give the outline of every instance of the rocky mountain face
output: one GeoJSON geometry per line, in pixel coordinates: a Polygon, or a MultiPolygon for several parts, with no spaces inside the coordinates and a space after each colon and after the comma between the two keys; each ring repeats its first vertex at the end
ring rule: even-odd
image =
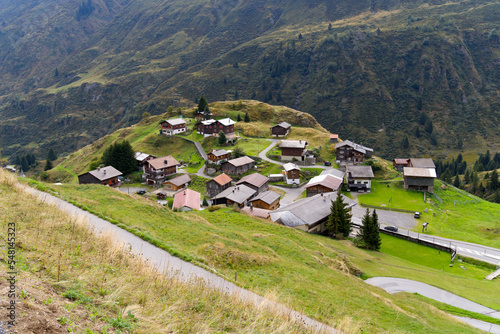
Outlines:
{"type": "Polygon", "coordinates": [[[500,12],[500,1],[405,1],[387,0],[353,1],[299,0],[295,1],[237,0],[153,0],[15,1],[0,0],[0,145],[3,157],[33,151],[42,156],[52,146],[62,153],[75,150],[116,129],[137,122],[143,113],[159,114],[165,112],[168,106],[188,106],[203,93],[209,101],[255,99],[274,104],[284,105],[310,113],[328,130],[355,141],[376,147],[379,154],[385,157],[400,155],[444,155],[453,150],[497,149],[500,118],[500,26],[496,13],[500,12]]]}

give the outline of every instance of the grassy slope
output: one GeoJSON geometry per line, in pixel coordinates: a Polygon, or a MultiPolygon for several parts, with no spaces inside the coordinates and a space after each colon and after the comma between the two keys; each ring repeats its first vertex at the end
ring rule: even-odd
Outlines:
{"type": "MultiPolygon", "coordinates": [[[[16,283],[20,296],[16,304],[18,325],[14,329],[35,332],[120,333],[153,333],[174,332],[178,333],[209,332],[285,333],[308,333],[309,331],[267,308],[257,308],[221,293],[207,289],[202,283],[182,284],[173,279],[166,279],[130,254],[118,249],[108,237],[98,239],[74,217],[70,217],[51,206],[40,203],[33,197],[15,187],[16,181],[9,175],[0,170],[0,206],[6,209],[1,223],[3,231],[7,231],[7,223],[15,222],[17,230],[17,256],[18,279],[16,283]],[[71,298],[63,298],[62,293],[71,298]]],[[[0,266],[0,271],[3,277],[8,266],[3,262],[0,266]]],[[[2,312],[0,320],[4,321],[6,312],[2,312]]],[[[2,244],[2,253],[6,251],[2,244]]]]}
{"type": "Polygon", "coordinates": [[[273,290],[282,301],[295,308],[304,310],[307,314],[334,325],[346,315],[363,322],[363,331],[412,332],[446,332],[453,331],[466,332],[471,331],[414,298],[386,295],[378,289],[370,287],[352,275],[360,269],[368,276],[391,276],[415,279],[435,285],[486,305],[496,308],[500,305],[492,292],[499,288],[497,281],[485,282],[476,278],[422,266],[384,253],[364,251],[356,248],[349,242],[339,242],[320,236],[312,235],[264,221],[245,216],[226,208],[214,212],[176,213],[141,198],[130,197],[115,190],[98,186],[77,186],[68,185],[55,188],[62,197],[74,200],[145,234],[154,239],[161,240],[169,247],[180,254],[215,268],[221,274],[232,278],[237,271],[239,284],[263,294],[273,290]]]}

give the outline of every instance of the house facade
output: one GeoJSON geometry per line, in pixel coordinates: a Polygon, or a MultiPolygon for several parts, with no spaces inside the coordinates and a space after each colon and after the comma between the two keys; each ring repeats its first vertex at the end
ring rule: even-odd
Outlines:
{"type": "Polygon", "coordinates": [[[187,130],[186,121],[180,118],[176,118],[176,119],[165,120],[159,123],[161,126],[161,133],[170,136],[177,134],[186,132],[187,130]]]}
{"type": "Polygon", "coordinates": [[[205,137],[217,135],[221,132],[227,135],[234,133],[234,124],[237,123],[229,118],[224,118],[226,119],[216,120],[212,119],[200,121],[200,122],[196,124],[197,133],[205,136],[205,137]]]}
{"type": "Polygon", "coordinates": [[[255,190],[256,190],[257,194],[264,192],[268,190],[269,186],[268,187],[269,178],[261,174],[257,173],[253,173],[242,178],[237,182],[236,181],[236,185],[245,185],[255,190]]]}
{"type": "Polygon", "coordinates": [[[107,166],[102,168],[98,168],[95,170],[82,174],[78,176],[79,184],[98,184],[111,186],[115,186],[119,185],[118,177],[124,175],[119,171],[111,166],[107,166]]]}
{"type": "Polygon", "coordinates": [[[371,181],[374,177],[373,171],[371,166],[347,166],[346,172],[345,176],[347,185],[350,191],[365,192],[369,192],[371,188],[371,181]]]}
{"type": "Polygon", "coordinates": [[[283,165],[284,171],[283,171],[285,179],[286,184],[300,184],[300,167],[295,164],[291,163],[287,163],[283,165]]]}
{"type": "Polygon", "coordinates": [[[219,149],[221,150],[212,150],[212,151],[208,153],[207,158],[208,163],[215,164],[219,165],[220,164],[229,160],[231,156],[231,153],[223,149],[219,149]]]}
{"type": "Polygon", "coordinates": [[[273,191],[269,190],[261,193],[250,199],[250,202],[253,208],[259,208],[269,210],[275,210],[279,208],[280,204],[280,194],[277,193],[273,191]]]}
{"type": "Polygon", "coordinates": [[[295,160],[300,161],[305,161],[307,152],[306,147],[308,143],[306,141],[298,140],[282,140],[279,146],[281,153],[281,161],[291,161],[295,160]]]}
{"type": "Polygon", "coordinates": [[[328,174],[323,174],[325,175],[320,175],[315,177],[311,179],[305,187],[306,189],[306,197],[311,197],[315,195],[324,193],[335,192],[342,186],[343,180],[332,175],[328,174]]]}
{"type": "Polygon", "coordinates": [[[233,175],[239,175],[247,172],[252,169],[255,165],[255,161],[252,159],[246,156],[238,158],[234,159],[233,159],[223,163],[221,166],[222,171],[225,173],[233,175]]]}
{"type": "Polygon", "coordinates": [[[191,179],[189,175],[187,174],[182,174],[178,176],[169,180],[167,180],[163,182],[163,186],[165,189],[169,189],[175,191],[177,191],[184,188],[188,186],[191,179]]]}
{"type": "Polygon", "coordinates": [[[207,196],[211,198],[217,195],[231,186],[232,179],[224,173],[206,182],[206,192],[207,196]]]}
{"type": "Polygon", "coordinates": [[[409,165],[410,159],[401,159],[395,158],[397,159],[393,159],[393,165],[394,169],[400,172],[402,172],[404,167],[410,167],[410,163],[409,165]]]}
{"type": "Polygon", "coordinates": [[[336,147],[336,160],[339,162],[347,162],[352,164],[356,164],[364,162],[365,158],[370,158],[373,153],[373,149],[351,142],[353,141],[346,140],[336,144],[335,149],[336,147]]]}
{"type": "Polygon", "coordinates": [[[177,168],[180,164],[176,159],[171,156],[162,157],[153,159],[147,161],[145,167],[145,171],[143,177],[148,185],[161,186],[166,179],[168,175],[172,175],[177,173],[177,168]]]}
{"type": "Polygon", "coordinates": [[[436,177],[436,172],[434,168],[425,168],[407,167],[403,167],[403,181],[405,189],[411,189],[419,191],[425,191],[433,194],[434,181],[436,177]]]}
{"type": "Polygon", "coordinates": [[[291,129],[291,125],[290,124],[286,122],[283,122],[271,127],[271,136],[278,137],[284,137],[288,135],[291,129]]]}
{"type": "Polygon", "coordinates": [[[156,158],[156,156],[141,152],[136,152],[135,154],[135,158],[137,162],[138,168],[139,170],[144,172],[146,163],[146,161],[156,158]]]}

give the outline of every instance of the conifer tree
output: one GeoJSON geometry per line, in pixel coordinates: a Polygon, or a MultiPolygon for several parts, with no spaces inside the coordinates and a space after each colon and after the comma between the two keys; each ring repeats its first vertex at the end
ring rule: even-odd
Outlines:
{"type": "Polygon", "coordinates": [[[208,111],[209,111],[208,103],[205,97],[202,95],[199,100],[197,109],[199,112],[208,111]]]}
{"type": "Polygon", "coordinates": [[[454,187],[459,188],[460,188],[460,182],[459,175],[457,174],[454,179],[453,184],[454,187]]]}
{"type": "Polygon", "coordinates": [[[339,219],[337,210],[337,206],[336,202],[332,201],[331,200],[331,204],[330,208],[331,212],[325,225],[327,231],[331,234],[333,234],[336,238],[339,232],[339,219]]]}
{"type": "Polygon", "coordinates": [[[237,116],[237,122],[241,122],[242,118],[241,120],[241,117],[239,113],[237,116]]]}
{"type": "Polygon", "coordinates": [[[250,122],[250,118],[248,114],[248,112],[246,112],[244,118],[244,122],[250,122]]]}
{"type": "Polygon", "coordinates": [[[381,245],[381,241],[379,229],[378,214],[377,216],[376,210],[373,210],[372,215],[370,221],[370,234],[369,243],[370,249],[376,250],[376,251],[380,250],[381,245]]]}
{"type": "Polygon", "coordinates": [[[220,131],[222,132],[219,132],[218,143],[220,145],[224,145],[226,143],[227,139],[224,133],[224,132],[220,131]]]}
{"type": "Polygon", "coordinates": [[[53,149],[54,148],[50,148],[49,153],[48,151],[47,159],[53,161],[57,159],[57,156],[53,149]]]}
{"type": "Polygon", "coordinates": [[[48,159],[47,158],[46,163],[44,167],[44,171],[45,171],[49,170],[53,168],[53,165],[51,160],[48,159]]]}
{"type": "Polygon", "coordinates": [[[340,189],[339,189],[335,203],[336,203],[339,226],[339,232],[342,233],[343,237],[348,237],[349,235],[352,231],[352,224],[351,220],[352,216],[347,208],[347,204],[345,203],[342,195],[341,194],[340,189]]]}

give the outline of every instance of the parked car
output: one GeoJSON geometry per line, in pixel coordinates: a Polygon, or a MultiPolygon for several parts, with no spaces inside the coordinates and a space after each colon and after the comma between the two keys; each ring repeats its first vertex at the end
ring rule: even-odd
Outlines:
{"type": "Polygon", "coordinates": [[[143,195],[147,192],[144,190],[139,190],[135,193],[139,195],[143,195]]]}
{"type": "Polygon", "coordinates": [[[331,162],[329,161],[325,161],[324,164],[326,166],[331,166],[331,162]]]}
{"type": "Polygon", "coordinates": [[[385,226],[384,229],[387,230],[395,232],[399,231],[397,230],[399,229],[395,226],[385,226]]]}
{"type": "Polygon", "coordinates": [[[419,219],[420,217],[420,212],[415,212],[414,214],[414,218],[415,218],[419,219]]]}

